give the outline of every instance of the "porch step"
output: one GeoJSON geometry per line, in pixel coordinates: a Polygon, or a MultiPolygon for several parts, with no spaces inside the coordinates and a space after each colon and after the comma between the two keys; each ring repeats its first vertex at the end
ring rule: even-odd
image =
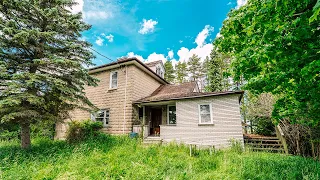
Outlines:
{"type": "Polygon", "coordinates": [[[245,139],[245,141],[250,142],[258,142],[256,143],[263,142],[277,143],[281,142],[278,138],[277,140],[275,139],[264,139],[260,138],[262,139],[245,139]]]}
{"type": "Polygon", "coordinates": [[[275,152],[280,152],[284,153],[284,149],[282,148],[250,148],[251,150],[256,151],[260,151],[275,152]]]}
{"type": "Polygon", "coordinates": [[[254,151],[265,151],[272,152],[283,153],[285,152],[284,149],[283,145],[280,140],[276,137],[270,136],[271,137],[267,136],[251,135],[244,135],[244,139],[246,146],[247,144],[249,148],[254,151]]]}

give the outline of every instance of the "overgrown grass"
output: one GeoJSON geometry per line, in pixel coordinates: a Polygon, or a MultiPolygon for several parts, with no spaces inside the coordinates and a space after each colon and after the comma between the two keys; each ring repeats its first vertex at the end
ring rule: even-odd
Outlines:
{"type": "Polygon", "coordinates": [[[247,152],[240,152],[230,149],[231,150],[218,151],[211,156],[208,151],[200,151],[197,156],[190,157],[188,148],[181,146],[173,145],[144,147],[138,140],[125,137],[120,137],[104,135],[99,136],[78,144],[70,145],[63,141],[37,140],[33,140],[33,147],[28,150],[21,150],[18,143],[5,141],[0,142],[0,179],[112,179],[320,179],[320,163],[311,159],[307,159],[301,157],[267,153],[247,152]]]}

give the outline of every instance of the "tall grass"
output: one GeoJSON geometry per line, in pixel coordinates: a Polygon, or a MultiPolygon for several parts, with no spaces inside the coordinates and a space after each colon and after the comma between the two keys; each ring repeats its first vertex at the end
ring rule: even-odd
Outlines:
{"type": "Polygon", "coordinates": [[[218,151],[211,155],[205,150],[198,152],[196,156],[190,157],[188,148],[183,146],[179,146],[172,144],[164,146],[155,145],[146,147],[141,144],[139,140],[118,136],[99,135],[99,136],[77,144],[70,145],[63,141],[54,141],[43,139],[38,139],[33,141],[33,147],[28,150],[23,150],[19,148],[19,142],[0,141],[0,179],[112,179],[320,179],[320,163],[311,159],[294,156],[290,156],[279,154],[248,152],[240,152],[234,149],[218,151]]]}

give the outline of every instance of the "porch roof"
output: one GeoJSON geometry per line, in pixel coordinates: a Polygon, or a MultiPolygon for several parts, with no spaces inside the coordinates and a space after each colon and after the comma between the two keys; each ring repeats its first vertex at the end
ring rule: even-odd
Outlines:
{"type": "Polygon", "coordinates": [[[240,96],[239,101],[242,97],[242,93],[243,95],[244,91],[234,91],[214,92],[195,92],[195,88],[197,88],[197,86],[195,82],[191,82],[189,83],[185,83],[178,85],[162,85],[149,96],[138,100],[133,102],[135,103],[133,104],[139,104],[143,103],[156,102],[164,101],[177,100],[184,99],[199,98],[204,97],[217,96],[233,94],[240,94],[240,96]]]}

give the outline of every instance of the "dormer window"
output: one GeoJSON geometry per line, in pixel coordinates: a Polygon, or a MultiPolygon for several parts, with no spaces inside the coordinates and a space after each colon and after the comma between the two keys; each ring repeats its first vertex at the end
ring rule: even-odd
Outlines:
{"type": "Polygon", "coordinates": [[[160,77],[161,75],[161,71],[160,67],[156,67],[156,75],[157,73],[160,77]]]}
{"type": "Polygon", "coordinates": [[[116,71],[112,72],[110,74],[110,89],[116,89],[118,84],[118,72],[116,71]]]}

